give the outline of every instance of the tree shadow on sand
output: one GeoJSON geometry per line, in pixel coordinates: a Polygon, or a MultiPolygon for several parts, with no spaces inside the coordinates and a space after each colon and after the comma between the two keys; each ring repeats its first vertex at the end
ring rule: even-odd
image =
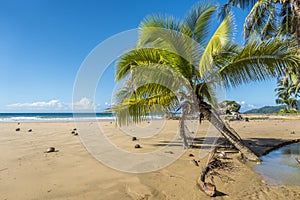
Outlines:
{"type": "Polygon", "coordinates": [[[268,153],[281,147],[290,144],[300,142],[300,139],[294,139],[288,140],[276,138],[251,138],[243,140],[244,143],[253,150],[256,154],[256,155],[261,156],[268,154],[268,153]]]}
{"type": "Polygon", "coordinates": [[[216,189],[215,197],[228,196],[228,195],[224,193],[217,190],[216,189]]]}
{"type": "MultiPolygon", "coordinates": [[[[256,155],[260,156],[265,155],[270,152],[288,144],[300,142],[300,139],[288,140],[281,139],[277,138],[248,138],[242,140],[244,144],[250,148],[256,155]]],[[[213,137],[198,137],[196,138],[188,138],[190,146],[190,148],[195,149],[210,149],[216,146],[217,144],[220,148],[229,149],[235,149],[225,138],[213,137]]],[[[181,140],[172,141],[168,141],[164,140],[159,142],[151,145],[155,146],[159,146],[161,147],[168,146],[181,146],[183,145],[181,140]]]]}

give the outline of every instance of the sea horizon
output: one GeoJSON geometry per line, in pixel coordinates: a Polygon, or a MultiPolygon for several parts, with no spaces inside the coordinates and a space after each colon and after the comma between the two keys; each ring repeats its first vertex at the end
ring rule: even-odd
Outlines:
{"type": "Polygon", "coordinates": [[[99,112],[9,112],[5,113],[4,112],[0,113],[0,122],[58,122],[62,121],[63,122],[68,121],[81,120],[85,121],[92,120],[115,120],[115,117],[113,113],[99,112]]]}
{"type": "MultiPolygon", "coordinates": [[[[115,113],[107,112],[15,112],[17,113],[12,112],[10,113],[0,113],[0,123],[3,122],[59,122],[80,121],[105,120],[116,120],[115,113]]],[[[151,119],[162,119],[162,115],[155,115],[151,116],[147,116],[151,119]]]]}

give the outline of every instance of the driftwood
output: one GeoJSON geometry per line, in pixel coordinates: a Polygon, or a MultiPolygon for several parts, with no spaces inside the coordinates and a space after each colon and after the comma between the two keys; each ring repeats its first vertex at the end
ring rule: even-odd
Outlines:
{"type": "Polygon", "coordinates": [[[216,192],[216,186],[214,184],[207,182],[205,182],[205,178],[209,171],[210,171],[210,165],[214,157],[215,152],[215,148],[214,150],[213,148],[208,157],[208,159],[206,165],[206,166],[202,172],[200,177],[199,186],[202,191],[206,194],[211,197],[215,196],[216,192]]]}
{"type": "Polygon", "coordinates": [[[220,158],[227,158],[225,152],[222,152],[217,155],[216,154],[216,148],[213,148],[210,153],[208,157],[208,159],[204,169],[201,174],[198,181],[199,183],[198,185],[201,190],[207,195],[212,197],[216,195],[216,187],[213,180],[214,176],[215,176],[219,177],[223,182],[235,181],[233,179],[226,175],[218,173],[216,170],[225,170],[229,171],[233,169],[234,168],[230,162],[224,162],[219,159],[220,158]],[[206,176],[208,176],[209,174],[211,181],[211,183],[206,181],[206,176]]]}

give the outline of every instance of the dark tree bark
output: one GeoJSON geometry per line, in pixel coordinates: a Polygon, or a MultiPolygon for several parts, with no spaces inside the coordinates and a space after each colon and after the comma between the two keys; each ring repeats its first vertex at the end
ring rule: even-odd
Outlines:
{"type": "Polygon", "coordinates": [[[259,162],[261,161],[256,154],[243,143],[241,139],[235,131],[227,124],[220,118],[216,110],[210,105],[202,101],[199,103],[200,111],[221,134],[233,145],[242,153],[245,158],[251,161],[259,162]]]}

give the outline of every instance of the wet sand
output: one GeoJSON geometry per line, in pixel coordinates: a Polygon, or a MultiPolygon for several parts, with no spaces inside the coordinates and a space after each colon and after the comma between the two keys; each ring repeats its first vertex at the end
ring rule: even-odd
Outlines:
{"type": "MultiPolygon", "coordinates": [[[[81,143],[80,137],[71,134],[72,129],[79,126],[73,122],[43,123],[30,122],[18,124],[14,123],[0,123],[0,200],[31,199],[126,199],[211,199],[197,188],[196,182],[206,162],[207,157],[205,152],[208,152],[211,145],[205,138],[214,138],[214,128],[205,120],[199,127],[198,131],[192,136],[198,139],[193,142],[194,148],[188,150],[173,163],[157,171],[146,173],[131,173],[121,172],[106,166],[94,158],[81,143]],[[50,146],[54,146],[59,151],[47,154],[43,152],[50,146]],[[199,160],[199,167],[195,166],[191,161],[192,159],[199,160]],[[14,131],[19,127],[21,131],[14,131]],[[188,155],[193,153],[194,157],[188,155]],[[32,128],[32,132],[27,131],[32,128]]],[[[260,175],[255,172],[247,165],[238,159],[239,153],[229,153],[228,156],[235,167],[231,172],[224,172],[231,180],[222,179],[216,176],[214,180],[218,191],[218,196],[214,199],[300,199],[300,187],[285,185],[270,185],[264,181],[260,175]]],[[[247,144],[259,155],[284,142],[300,138],[300,119],[291,120],[275,119],[273,120],[250,120],[250,122],[238,121],[230,122],[231,126],[237,131],[247,144]],[[291,134],[292,130],[296,134],[291,134]]],[[[160,132],[148,138],[132,141],[132,135],[125,134],[109,121],[104,121],[99,123],[102,131],[106,133],[106,137],[118,147],[132,153],[151,152],[164,147],[176,134],[178,127],[178,121],[168,120],[162,129],[156,128],[160,132]],[[140,149],[133,148],[137,143],[141,145],[140,149]]],[[[174,152],[180,147],[180,141],[175,138],[176,144],[170,146],[174,152]]],[[[145,133],[148,127],[155,128],[155,121],[145,125],[145,133]]],[[[87,125],[94,125],[98,126],[98,122],[92,122],[87,125]]],[[[79,134],[85,134],[78,130],[79,134]]]]}

